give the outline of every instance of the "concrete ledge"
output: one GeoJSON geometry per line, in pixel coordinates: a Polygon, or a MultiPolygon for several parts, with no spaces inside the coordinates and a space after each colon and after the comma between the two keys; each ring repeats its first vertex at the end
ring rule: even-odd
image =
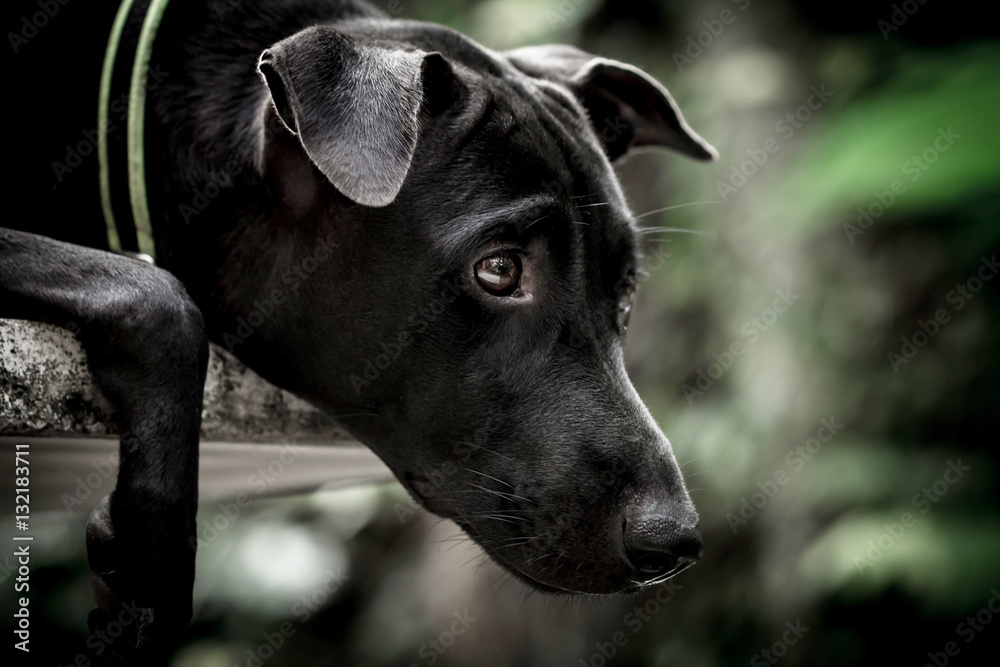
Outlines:
{"type": "MultiPolygon", "coordinates": [[[[117,472],[118,426],[113,408],[97,388],[78,340],[66,330],[37,322],[0,320],[0,451],[13,452],[17,443],[29,443],[32,510],[64,517],[86,517],[93,506],[114,488],[117,472]]],[[[390,470],[369,450],[358,443],[330,417],[303,400],[264,381],[228,352],[213,345],[205,388],[200,449],[199,484],[201,503],[244,495],[281,495],[337,486],[393,480],[390,470]]],[[[0,479],[9,483],[14,477],[14,455],[0,460],[0,479]]]]}
{"type": "MultiPolygon", "coordinates": [[[[120,432],[113,409],[95,384],[80,344],[70,332],[52,325],[18,320],[0,320],[0,435],[106,435],[120,432]]],[[[354,440],[330,417],[303,400],[266,382],[225,350],[212,344],[206,384],[202,416],[202,439],[214,441],[253,442],[279,442],[350,443],[354,440]]]]}

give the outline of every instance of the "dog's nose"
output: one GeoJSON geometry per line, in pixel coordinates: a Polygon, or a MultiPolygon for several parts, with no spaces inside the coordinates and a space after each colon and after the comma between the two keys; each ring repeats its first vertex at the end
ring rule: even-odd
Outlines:
{"type": "Polygon", "coordinates": [[[647,582],[668,577],[678,573],[696,562],[702,556],[703,544],[700,533],[697,528],[684,526],[668,516],[653,513],[626,518],[623,527],[625,552],[630,562],[642,581],[647,582]]]}

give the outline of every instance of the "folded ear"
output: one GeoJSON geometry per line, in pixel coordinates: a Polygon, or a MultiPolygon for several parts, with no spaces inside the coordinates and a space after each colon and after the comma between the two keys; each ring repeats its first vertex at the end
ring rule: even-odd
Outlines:
{"type": "Polygon", "coordinates": [[[597,57],[567,45],[548,45],[522,48],[505,53],[513,65],[530,75],[559,83],[569,88],[587,110],[596,133],[604,143],[609,158],[615,160],[632,148],[643,146],[662,146],[699,160],[715,160],[718,152],[686,124],[676,104],[666,89],[654,79],[636,67],[612,60],[597,57]]]}
{"type": "Polygon", "coordinates": [[[404,183],[417,144],[426,78],[439,88],[441,79],[453,75],[446,61],[438,54],[359,42],[327,26],[315,26],[304,30],[268,48],[259,56],[258,71],[268,89],[278,117],[298,139],[308,157],[339,191],[356,203],[368,206],[385,206],[393,201],[404,183]]]}

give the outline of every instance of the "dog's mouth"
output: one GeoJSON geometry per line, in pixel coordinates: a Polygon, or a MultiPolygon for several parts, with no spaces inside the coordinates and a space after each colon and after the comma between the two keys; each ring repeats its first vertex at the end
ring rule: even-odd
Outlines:
{"type": "MultiPolygon", "coordinates": [[[[697,562],[698,558],[679,558],[674,566],[653,579],[644,579],[627,577],[618,584],[609,588],[602,585],[601,590],[585,590],[583,586],[561,586],[550,581],[543,581],[529,573],[522,567],[515,566],[503,553],[493,553],[487,549],[491,558],[519,580],[537,590],[554,595],[589,595],[634,594],[646,588],[662,583],[686,570],[697,562]]],[[[407,473],[404,477],[408,487],[427,510],[439,516],[452,520],[464,530],[470,538],[481,545],[485,542],[467,512],[463,512],[461,503],[449,498],[446,491],[426,477],[407,473]]]]}
{"type": "Polygon", "coordinates": [[[461,513],[458,503],[446,496],[441,488],[436,485],[425,476],[407,473],[405,476],[406,484],[426,509],[440,516],[457,521],[461,521],[461,513]]]}
{"type": "MultiPolygon", "coordinates": [[[[519,580],[539,591],[555,595],[586,595],[591,596],[624,595],[636,594],[647,588],[663,583],[691,567],[696,563],[698,559],[683,559],[672,569],[653,579],[646,580],[632,579],[625,580],[619,585],[610,589],[598,590],[586,590],[581,587],[573,587],[561,586],[550,581],[543,581],[528,573],[522,568],[516,567],[500,554],[490,553],[491,558],[519,580]]],[[[459,518],[457,522],[475,542],[481,543],[477,536],[475,528],[459,518]]]]}

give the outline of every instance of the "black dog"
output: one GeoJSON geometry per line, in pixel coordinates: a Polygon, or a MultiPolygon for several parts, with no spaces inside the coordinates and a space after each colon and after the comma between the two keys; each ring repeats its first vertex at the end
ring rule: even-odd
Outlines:
{"type": "Polygon", "coordinates": [[[508,570],[545,592],[614,593],[661,581],[696,561],[702,551],[696,515],[669,445],[625,375],[622,352],[637,270],[636,229],[610,163],[636,146],[665,146],[700,160],[715,157],[712,149],[687,127],[665,89],[640,70],[560,45],[495,53],[444,27],[389,18],[367,6],[350,0],[173,0],[161,15],[161,0],[134,0],[105,41],[115,11],[70,5],[14,47],[13,197],[24,197],[25,212],[0,232],[0,316],[50,321],[77,333],[101,387],[117,406],[123,429],[117,490],[91,517],[87,537],[98,605],[92,624],[131,599],[144,610],[129,641],[147,652],[170,643],[191,616],[200,406],[209,338],[227,347],[264,377],[328,410],[384,460],[409,491],[431,511],[454,520],[508,570]],[[156,252],[156,266],[108,249],[156,252]],[[99,89],[102,100],[97,121],[90,101],[99,89]]]}

